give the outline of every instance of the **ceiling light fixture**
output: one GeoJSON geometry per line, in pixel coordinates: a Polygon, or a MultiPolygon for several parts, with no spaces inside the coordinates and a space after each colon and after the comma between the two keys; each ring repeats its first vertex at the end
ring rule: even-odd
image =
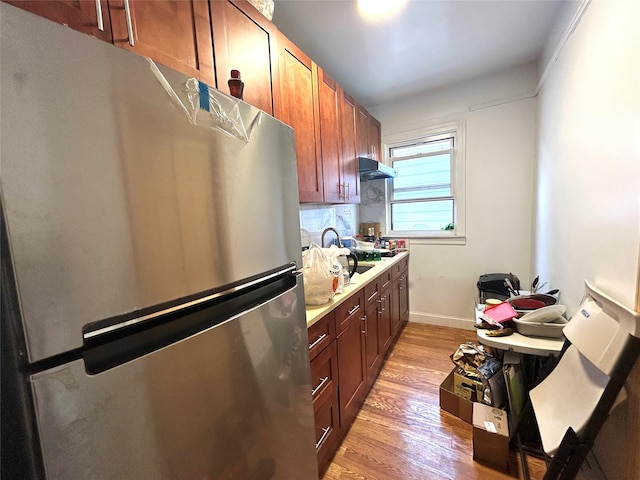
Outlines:
{"type": "Polygon", "coordinates": [[[377,20],[389,17],[400,11],[408,1],[406,0],[358,0],[357,3],[359,12],[363,17],[374,20],[377,20]]]}

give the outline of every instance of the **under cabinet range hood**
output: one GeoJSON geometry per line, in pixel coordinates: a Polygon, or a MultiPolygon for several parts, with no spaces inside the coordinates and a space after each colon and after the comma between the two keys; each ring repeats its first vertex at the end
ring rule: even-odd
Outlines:
{"type": "Polygon", "coordinates": [[[397,171],[394,169],[378,161],[365,157],[358,157],[360,177],[362,181],[385,178],[393,178],[397,176],[397,171]]]}

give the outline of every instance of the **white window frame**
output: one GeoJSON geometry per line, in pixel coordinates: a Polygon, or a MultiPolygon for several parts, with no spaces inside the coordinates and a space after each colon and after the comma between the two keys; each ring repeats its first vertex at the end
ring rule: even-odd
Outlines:
{"type": "Polygon", "coordinates": [[[387,182],[386,207],[386,223],[388,227],[388,236],[411,238],[411,244],[466,244],[465,199],[465,145],[466,141],[465,122],[460,121],[436,125],[399,133],[387,135],[382,139],[385,155],[385,163],[391,166],[390,148],[402,146],[415,141],[428,141],[436,137],[451,134],[454,138],[454,148],[451,180],[452,195],[454,199],[454,230],[449,230],[408,231],[404,230],[392,230],[391,213],[392,195],[392,181],[387,182]]]}

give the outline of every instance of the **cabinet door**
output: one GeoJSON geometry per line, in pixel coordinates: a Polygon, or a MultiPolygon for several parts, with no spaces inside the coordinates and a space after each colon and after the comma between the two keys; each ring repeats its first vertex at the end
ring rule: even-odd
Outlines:
{"type": "Polygon", "coordinates": [[[381,149],[381,126],[379,121],[373,117],[369,115],[368,131],[369,147],[369,157],[375,160],[379,161],[383,161],[381,149]]]}
{"type": "Polygon", "coordinates": [[[360,157],[369,157],[369,114],[361,105],[357,105],[356,135],[357,149],[357,155],[360,157]]]}
{"type": "Polygon", "coordinates": [[[401,323],[407,322],[409,317],[409,304],[408,281],[408,270],[405,270],[401,275],[398,281],[399,297],[399,314],[401,323]]]}
{"type": "Polygon", "coordinates": [[[392,334],[391,313],[392,304],[391,299],[391,285],[390,285],[382,291],[379,301],[379,308],[378,312],[379,324],[379,349],[381,357],[384,357],[390,346],[393,338],[392,334]]]}
{"type": "Polygon", "coordinates": [[[67,26],[75,30],[92,35],[105,41],[112,42],[112,32],[107,0],[101,0],[97,2],[93,0],[57,0],[53,1],[41,0],[5,0],[6,2],[45,18],[67,26]]]}
{"type": "Polygon", "coordinates": [[[316,445],[319,475],[321,476],[330,462],[338,446],[341,434],[341,429],[339,425],[339,415],[337,402],[330,399],[319,405],[314,415],[316,431],[316,445]]]}
{"type": "Polygon", "coordinates": [[[380,369],[382,361],[382,356],[380,355],[379,334],[380,323],[378,314],[379,306],[378,304],[379,296],[376,296],[376,299],[366,305],[365,310],[364,326],[365,338],[365,353],[367,373],[367,387],[371,386],[375,380],[380,369]]]}
{"type": "Polygon", "coordinates": [[[340,423],[341,427],[350,425],[360,408],[364,394],[366,374],[366,370],[364,350],[365,346],[364,316],[353,316],[337,338],[338,360],[340,423]]]}
{"type": "Polygon", "coordinates": [[[392,338],[396,338],[395,337],[399,330],[401,325],[400,306],[400,293],[401,291],[399,287],[400,283],[399,277],[392,282],[391,291],[390,305],[391,327],[392,338]]]}
{"type": "Polygon", "coordinates": [[[340,89],[340,105],[342,152],[342,163],[343,183],[345,186],[347,203],[360,203],[360,179],[358,161],[358,153],[356,137],[357,105],[355,101],[347,94],[340,89]]]}
{"type": "Polygon", "coordinates": [[[318,80],[321,148],[323,179],[324,203],[341,203],[345,201],[346,191],[342,181],[340,129],[339,114],[339,89],[337,83],[318,67],[318,80]]]}
{"type": "Polygon", "coordinates": [[[210,26],[209,6],[207,0],[109,0],[109,9],[112,23],[113,43],[118,46],[148,57],[164,65],[196,78],[210,85],[214,85],[212,42],[210,26]]]}
{"type": "Polygon", "coordinates": [[[281,93],[282,105],[281,120],[291,126],[294,130],[296,157],[298,176],[299,198],[300,202],[323,202],[322,166],[320,152],[320,136],[318,132],[319,119],[317,83],[317,67],[315,63],[285,37],[279,35],[280,55],[281,93]]]}
{"type": "Polygon", "coordinates": [[[243,100],[270,114],[275,115],[274,103],[280,104],[279,98],[274,102],[274,91],[279,95],[279,85],[278,64],[275,57],[277,52],[276,44],[277,38],[275,27],[248,2],[243,0],[212,0],[210,4],[217,89],[229,94],[228,81],[232,69],[239,70],[244,83],[243,100]]]}

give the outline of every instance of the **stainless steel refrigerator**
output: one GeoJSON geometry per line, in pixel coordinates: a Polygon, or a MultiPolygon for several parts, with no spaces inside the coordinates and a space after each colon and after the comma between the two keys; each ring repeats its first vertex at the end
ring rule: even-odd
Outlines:
{"type": "Polygon", "coordinates": [[[65,479],[317,479],[315,437],[302,280],[296,167],[292,129],[259,110],[139,56],[2,3],[0,9],[2,269],[2,477],[65,479]]]}

